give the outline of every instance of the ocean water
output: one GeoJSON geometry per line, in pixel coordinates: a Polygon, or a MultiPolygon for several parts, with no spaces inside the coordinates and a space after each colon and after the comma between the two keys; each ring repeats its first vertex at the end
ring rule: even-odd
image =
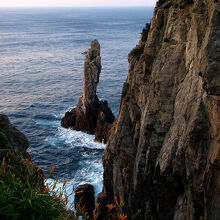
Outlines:
{"type": "MultiPolygon", "coordinates": [[[[71,191],[72,185],[76,186],[81,183],[89,183],[94,184],[96,195],[102,190],[102,176],[103,172],[102,159],[105,145],[93,142],[94,136],[60,127],[60,121],[65,112],[73,108],[77,103],[82,93],[82,86],[84,55],[82,53],[88,49],[92,40],[97,38],[101,45],[102,69],[98,91],[99,99],[106,99],[117,117],[122,87],[127,75],[128,69],[127,54],[138,43],[141,30],[152,17],[153,8],[136,8],[40,8],[0,9],[0,113],[7,114],[14,125],[26,135],[30,143],[29,153],[37,166],[41,166],[47,175],[52,165],[56,167],[54,174],[60,180],[67,179],[67,190],[71,191]]],[[[48,182],[54,181],[51,178],[48,182]]]]}

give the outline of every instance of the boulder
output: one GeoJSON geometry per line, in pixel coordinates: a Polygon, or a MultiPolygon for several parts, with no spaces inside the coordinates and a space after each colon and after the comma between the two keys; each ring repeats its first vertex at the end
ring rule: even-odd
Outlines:
{"type": "Polygon", "coordinates": [[[105,193],[104,192],[100,192],[102,193],[99,193],[97,200],[97,204],[99,205],[99,211],[97,216],[97,220],[101,220],[105,219],[105,215],[106,217],[108,213],[108,209],[107,207],[108,203],[108,199],[105,193]]]}
{"type": "Polygon", "coordinates": [[[75,190],[75,197],[74,201],[75,209],[81,212],[81,214],[85,214],[91,218],[92,218],[93,214],[93,210],[95,209],[95,201],[94,192],[94,188],[92,185],[88,184],[83,184],[85,185],[79,185],[75,190]]]}
{"type": "Polygon", "coordinates": [[[29,146],[28,140],[27,139],[23,133],[15,128],[10,122],[7,116],[2,114],[0,114],[0,149],[10,149],[15,150],[16,147],[22,155],[23,154],[24,157],[29,157],[29,155],[26,150],[29,146]]]}

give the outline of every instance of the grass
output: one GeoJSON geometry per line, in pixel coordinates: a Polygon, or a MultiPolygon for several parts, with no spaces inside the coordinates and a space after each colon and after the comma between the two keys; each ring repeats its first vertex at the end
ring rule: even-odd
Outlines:
{"type": "Polygon", "coordinates": [[[37,169],[34,165],[30,160],[26,159],[19,155],[18,151],[6,151],[2,150],[0,155],[1,157],[0,182],[0,219],[25,219],[37,220],[44,219],[67,219],[67,213],[65,209],[65,202],[58,196],[51,195],[48,186],[45,186],[44,183],[42,172],[40,168],[37,169]]]}

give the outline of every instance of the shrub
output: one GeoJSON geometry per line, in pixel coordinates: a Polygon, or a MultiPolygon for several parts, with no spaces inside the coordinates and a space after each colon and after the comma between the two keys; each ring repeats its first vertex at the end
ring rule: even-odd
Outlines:
{"type": "Polygon", "coordinates": [[[45,186],[42,180],[42,172],[40,168],[37,169],[34,165],[30,160],[25,159],[16,151],[7,152],[1,151],[1,157],[2,159],[0,173],[0,219],[42,219],[66,219],[66,217],[64,218],[65,213],[65,205],[62,199],[50,195],[49,192],[48,186],[45,186]]]}
{"type": "Polygon", "coordinates": [[[150,28],[150,24],[147,23],[145,27],[146,28],[143,28],[142,32],[142,36],[141,41],[145,43],[147,40],[148,35],[150,28]]]}
{"type": "Polygon", "coordinates": [[[7,148],[9,146],[9,142],[7,137],[6,134],[0,131],[0,148],[7,148]]]}
{"type": "Polygon", "coordinates": [[[157,5],[157,7],[159,7],[167,1],[165,0],[158,0],[157,5]]]}
{"type": "Polygon", "coordinates": [[[140,46],[138,45],[130,52],[129,56],[133,57],[133,59],[134,57],[136,61],[140,61],[139,60],[141,56],[144,51],[144,45],[140,46]]]}

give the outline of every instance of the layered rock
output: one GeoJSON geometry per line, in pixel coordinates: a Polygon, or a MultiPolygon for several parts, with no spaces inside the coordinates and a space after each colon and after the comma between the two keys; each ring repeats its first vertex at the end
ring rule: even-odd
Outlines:
{"type": "Polygon", "coordinates": [[[156,219],[167,220],[174,219],[183,220],[203,219],[218,220],[220,215],[220,97],[220,2],[211,0],[177,1],[160,0],[155,8],[149,31],[145,28],[140,43],[129,55],[129,73],[123,88],[119,115],[106,147],[103,159],[104,169],[104,192],[110,202],[114,200],[114,195],[121,195],[126,203],[126,209],[129,219],[136,215],[135,219],[156,219]]]}
{"type": "Polygon", "coordinates": [[[66,112],[65,116],[62,118],[61,125],[66,128],[71,128],[75,130],[86,132],[90,134],[95,134],[95,140],[100,142],[104,141],[105,143],[107,140],[109,135],[109,131],[114,120],[114,116],[111,110],[108,106],[107,101],[99,101],[99,100],[96,94],[97,86],[99,82],[99,78],[101,71],[100,43],[96,40],[95,40],[91,42],[91,48],[87,52],[85,59],[83,81],[83,94],[78,103],[76,107],[69,112],[66,112]]]}

